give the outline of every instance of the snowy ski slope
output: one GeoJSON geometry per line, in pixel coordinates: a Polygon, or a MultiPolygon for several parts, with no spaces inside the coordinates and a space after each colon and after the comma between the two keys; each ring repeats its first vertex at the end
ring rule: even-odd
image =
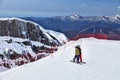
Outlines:
{"type": "Polygon", "coordinates": [[[100,40],[95,39],[91,38],[89,39],[85,38],[87,39],[81,39],[77,41],[72,41],[61,47],[60,47],[58,51],[51,55],[47,57],[32,63],[28,64],[18,67],[12,69],[4,72],[0,73],[0,80],[120,80],[120,41],[116,41],[100,40]],[[70,62],[68,61],[74,57],[74,46],[80,44],[82,49],[83,59],[83,60],[87,63],[82,65],[76,64],[70,62]]]}

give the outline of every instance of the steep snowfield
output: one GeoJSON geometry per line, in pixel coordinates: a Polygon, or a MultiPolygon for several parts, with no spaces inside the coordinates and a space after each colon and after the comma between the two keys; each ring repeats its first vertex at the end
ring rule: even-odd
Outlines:
{"type": "Polygon", "coordinates": [[[68,40],[66,36],[62,33],[51,30],[47,30],[48,33],[56,38],[60,43],[61,44],[68,42],[68,40]]]}
{"type": "Polygon", "coordinates": [[[0,73],[0,80],[120,80],[120,75],[119,77],[120,71],[120,41],[114,41],[100,40],[94,39],[90,38],[92,39],[82,39],[75,42],[70,42],[63,46],[59,48],[59,50],[50,56],[47,57],[32,63],[28,64],[18,67],[12,69],[8,71],[0,73]],[[80,44],[82,49],[83,57],[83,61],[87,62],[83,65],[75,64],[68,61],[73,58],[74,54],[74,46],[78,44],[80,44]]]}

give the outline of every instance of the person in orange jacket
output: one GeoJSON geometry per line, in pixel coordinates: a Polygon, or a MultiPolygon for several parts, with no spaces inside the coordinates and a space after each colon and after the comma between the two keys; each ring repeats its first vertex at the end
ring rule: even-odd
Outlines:
{"type": "Polygon", "coordinates": [[[76,59],[77,60],[77,64],[78,63],[82,62],[82,58],[81,49],[79,45],[75,46],[75,55],[73,59],[73,61],[74,63],[76,59]],[[79,61],[80,58],[80,62],[79,61]]]}

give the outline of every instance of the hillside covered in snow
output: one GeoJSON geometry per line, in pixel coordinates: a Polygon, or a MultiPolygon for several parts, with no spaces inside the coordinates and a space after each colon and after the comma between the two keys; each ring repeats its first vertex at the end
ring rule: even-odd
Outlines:
{"type": "Polygon", "coordinates": [[[52,53],[56,51],[57,51],[57,47],[62,45],[69,41],[68,40],[67,38],[64,34],[57,32],[56,32],[52,30],[47,30],[45,29],[41,26],[33,22],[24,20],[17,18],[0,18],[0,72],[5,70],[7,69],[2,69],[2,67],[7,68],[12,68],[16,66],[18,66],[31,62],[35,61],[42,58],[43,57],[47,56],[52,53]]]}
{"type": "Polygon", "coordinates": [[[88,38],[84,39],[80,39],[77,41],[72,41],[68,43],[63,46],[58,48],[58,51],[51,55],[35,62],[18,67],[12,69],[4,72],[0,73],[0,80],[119,80],[120,78],[119,73],[120,75],[120,56],[119,52],[120,48],[120,41],[101,40],[96,39],[92,38],[88,38]],[[84,61],[87,63],[82,65],[71,63],[70,61],[74,56],[74,49],[76,45],[80,44],[82,50],[83,60],[84,61]]]}

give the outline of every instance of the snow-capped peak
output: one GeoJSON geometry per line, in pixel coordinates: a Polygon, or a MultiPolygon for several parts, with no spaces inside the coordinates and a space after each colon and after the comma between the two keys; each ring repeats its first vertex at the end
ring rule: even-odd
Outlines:
{"type": "Polygon", "coordinates": [[[115,16],[115,20],[116,20],[120,21],[120,14],[118,14],[115,16]]]}
{"type": "Polygon", "coordinates": [[[120,14],[118,14],[114,17],[120,17],[120,14]]]}
{"type": "Polygon", "coordinates": [[[78,20],[79,19],[79,15],[78,15],[74,13],[70,16],[70,19],[78,20]]]}

